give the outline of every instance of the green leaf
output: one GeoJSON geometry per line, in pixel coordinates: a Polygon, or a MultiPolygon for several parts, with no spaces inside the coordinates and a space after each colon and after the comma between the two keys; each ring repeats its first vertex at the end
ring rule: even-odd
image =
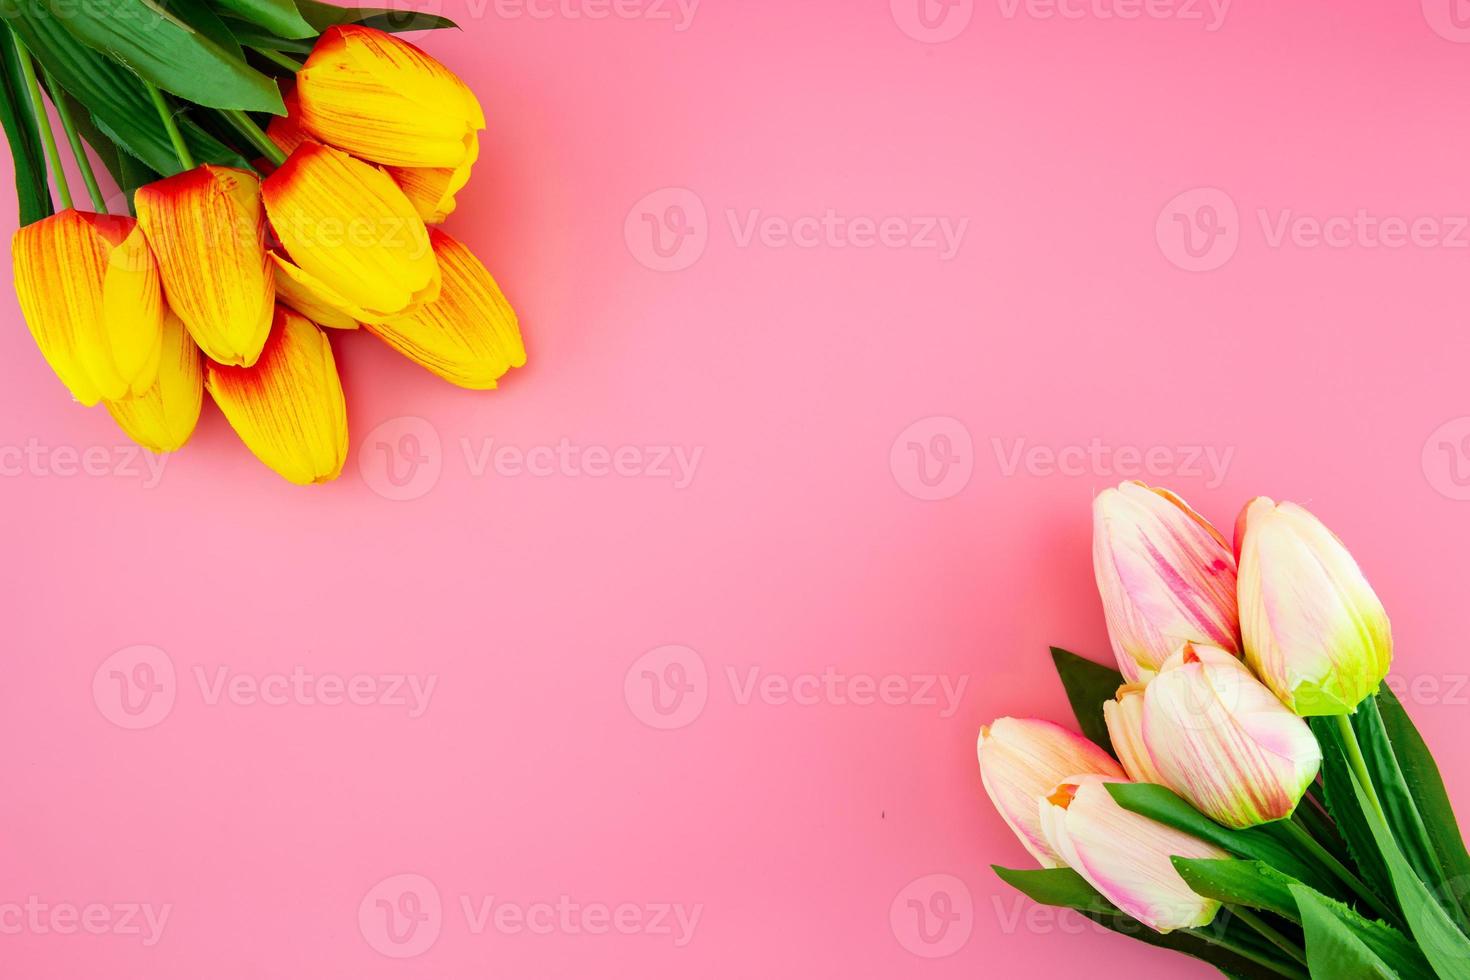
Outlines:
{"type": "Polygon", "coordinates": [[[1297,900],[1301,911],[1308,967],[1313,976],[1353,978],[1357,980],[1400,980],[1400,975],[1372,951],[1356,933],[1318,901],[1316,894],[1303,886],[1297,886],[1301,891],[1297,900]]]}
{"type": "Polygon", "coordinates": [[[332,26],[343,24],[358,24],[393,33],[450,28],[457,29],[458,25],[448,18],[409,10],[398,10],[386,8],[345,8],[314,0],[296,0],[303,17],[320,33],[332,26]]]}
{"type": "Polygon", "coordinates": [[[1176,951],[1211,964],[1227,975],[1245,980],[1279,980],[1280,974],[1226,947],[1220,943],[1250,950],[1262,959],[1273,960],[1277,954],[1257,943],[1253,935],[1243,933],[1231,925],[1228,915],[1222,914],[1211,926],[1197,930],[1180,930],[1166,934],[1158,933],[1119,910],[1077,873],[1067,868],[1019,870],[992,866],[998,876],[1038,904],[1073,909],[1107,929],[1154,946],[1176,951]]]}
{"type": "Polygon", "coordinates": [[[1470,974],[1470,940],[1461,932],[1415,873],[1393,839],[1385,821],[1378,816],[1357,780],[1353,779],[1351,784],[1360,807],[1368,814],[1368,825],[1379,852],[1383,857],[1411,934],[1438,975],[1445,980],[1456,980],[1470,974]]]}
{"type": "Polygon", "coordinates": [[[199,105],[283,114],[285,110],[276,83],[224,49],[200,32],[149,0],[86,0],[85,4],[64,0],[44,0],[49,11],[77,38],[163,90],[199,105]]]}
{"type": "Polygon", "coordinates": [[[1150,818],[1222,848],[1239,857],[1260,861],[1292,877],[1325,891],[1333,890],[1335,885],[1311,864],[1301,858],[1289,847],[1270,834],[1258,828],[1239,830],[1224,827],[1195,810],[1190,804],[1166,787],[1141,783],[1107,783],[1106,789],[1123,808],[1150,818]]]}
{"type": "Polygon", "coordinates": [[[309,54],[313,46],[313,40],[298,40],[281,38],[263,30],[254,25],[232,17],[222,17],[223,21],[237,42],[247,47],[285,52],[301,55],[309,54]]]}
{"type": "Polygon", "coordinates": [[[1114,752],[1103,714],[1103,703],[1114,698],[1118,687],[1125,683],[1122,674],[1116,670],[1057,647],[1051,647],[1052,658],[1082,732],[1089,739],[1110,753],[1114,752]]]}
{"type": "Polygon", "coordinates": [[[202,0],[157,0],[171,14],[197,31],[233,57],[243,60],[245,55],[236,38],[217,13],[202,0]]]}
{"type": "Polygon", "coordinates": [[[1353,788],[1354,778],[1350,770],[1341,731],[1334,716],[1307,718],[1322,750],[1323,758],[1321,773],[1326,806],[1343,839],[1359,875],[1376,895],[1393,902],[1394,891],[1388,872],[1368,826],[1367,815],[1361,808],[1353,788]]]}
{"type": "Polygon", "coordinates": [[[21,55],[15,44],[15,35],[8,29],[0,33],[0,95],[0,120],[5,131],[13,160],[20,225],[28,225],[54,214],[47,175],[47,168],[26,83],[21,75],[19,59],[21,55]]]}
{"type": "Polygon", "coordinates": [[[1470,918],[1470,858],[1438,767],[1424,740],[1398,700],[1387,685],[1382,685],[1376,699],[1380,719],[1399,767],[1443,872],[1445,893],[1440,897],[1456,900],[1460,906],[1462,922],[1470,918]]]}
{"type": "MultiPolygon", "coordinates": [[[[0,0],[0,12],[57,84],[89,109],[96,126],[115,144],[161,175],[173,175],[182,169],[167,134],[141,81],[78,41],[61,26],[40,0],[0,0]]],[[[248,169],[249,162],[188,119],[180,119],[180,127],[196,161],[248,169]]]]}
{"type": "Polygon", "coordinates": [[[1351,908],[1260,862],[1237,860],[1188,859],[1175,857],[1172,862],[1186,882],[1197,894],[1229,904],[1266,910],[1300,925],[1305,924],[1301,899],[1304,894],[1312,897],[1316,911],[1330,915],[1352,931],[1372,953],[1405,980],[1432,980],[1433,975],[1428,963],[1412,942],[1400,932],[1387,924],[1366,918],[1351,908]]]}
{"type": "Polygon", "coordinates": [[[259,26],[272,34],[288,39],[315,37],[320,32],[303,15],[292,0],[213,0],[215,6],[237,18],[259,26]]]}

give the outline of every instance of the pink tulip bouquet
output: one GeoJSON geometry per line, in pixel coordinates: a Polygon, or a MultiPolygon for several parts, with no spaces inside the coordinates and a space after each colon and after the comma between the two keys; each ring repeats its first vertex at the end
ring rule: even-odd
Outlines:
{"type": "Polygon", "coordinates": [[[1435,761],[1404,710],[1385,684],[1393,645],[1386,611],[1342,542],[1303,507],[1259,497],[1247,504],[1236,523],[1234,546],[1175,493],[1132,482],[1099,494],[1094,505],[1094,566],[1118,671],[1054,648],[1054,659],[1084,737],[1046,720],[1002,718],[981,729],[978,750],[982,782],[996,808],[1041,869],[994,868],[1002,879],[1039,903],[1071,908],[1107,928],[1209,962],[1229,978],[1470,979],[1470,860],[1435,761]]]}

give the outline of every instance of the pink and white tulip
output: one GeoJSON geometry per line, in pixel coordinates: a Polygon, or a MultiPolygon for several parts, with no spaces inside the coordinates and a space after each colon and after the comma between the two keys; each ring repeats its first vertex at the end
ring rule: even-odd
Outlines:
{"type": "Polygon", "coordinates": [[[1230,653],[1200,644],[1187,644],[1164,664],[1143,694],[1142,739],[1162,782],[1217,822],[1238,829],[1289,817],[1316,776],[1321,762],[1320,746],[1305,721],[1290,711],[1230,653]]]}
{"type": "Polygon", "coordinates": [[[998,812],[1028,851],[1044,867],[1058,867],[1063,863],[1042,834],[1037,802],[1061,781],[1077,774],[1102,774],[1121,778],[1124,772],[1109,755],[1093,743],[1059,725],[1047,721],[1006,717],[980,729],[978,752],[982,782],[998,812]]]}
{"type": "Polygon", "coordinates": [[[1313,515],[1296,504],[1259,497],[1246,504],[1236,524],[1236,544],[1239,560],[1239,600],[1245,655],[1252,669],[1293,712],[1303,716],[1348,714],[1379,687],[1389,668],[1393,651],[1390,624],[1383,606],[1344,544],[1313,515]]]}
{"type": "Polygon", "coordinates": [[[1039,817],[1047,841],[1066,863],[1120,909],[1160,933],[1209,925],[1221,904],[1194,893],[1174,869],[1170,857],[1225,859],[1228,852],[1119,806],[1107,791],[1106,783],[1120,780],[1094,774],[1067,778],[1039,802],[1039,817]]]}
{"type": "Polygon", "coordinates": [[[1125,684],[1118,689],[1114,699],[1104,703],[1104,716],[1114,751],[1130,779],[1139,782],[1168,785],[1152,760],[1143,738],[1143,709],[1145,685],[1125,684]]]}
{"type": "Polygon", "coordinates": [[[1126,482],[1100,493],[1094,501],[1093,566],[1103,603],[1111,645],[1125,678],[1131,682],[1146,680],[1183,642],[1205,642],[1232,652],[1239,652],[1239,628],[1236,607],[1236,561],[1229,545],[1220,533],[1173,492],[1136,482],[1126,482]]]}

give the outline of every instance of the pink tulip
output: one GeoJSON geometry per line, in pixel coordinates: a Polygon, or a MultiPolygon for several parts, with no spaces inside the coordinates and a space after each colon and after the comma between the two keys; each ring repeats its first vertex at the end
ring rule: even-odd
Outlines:
{"type": "Polygon", "coordinates": [[[1143,738],[1143,723],[1144,685],[1126,684],[1118,688],[1115,699],[1104,703],[1104,716],[1114,751],[1130,779],[1139,782],[1168,785],[1153,762],[1143,738]]]}
{"type": "Polygon", "coordinates": [[[1127,481],[1098,495],[1094,502],[1094,570],[1103,602],[1109,635],[1120,669],[1130,682],[1145,681],[1182,642],[1207,642],[1232,652],[1239,652],[1239,629],[1236,608],[1236,562],[1229,546],[1217,530],[1173,492],[1127,481]]]}
{"type": "Polygon", "coordinates": [[[1262,497],[1249,502],[1237,520],[1236,537],[1240,566],[1239,597],[1245,656],[1252,669],[1291,710],[1302,716],[1348,714],[1379,687],[1391,664],[1392,632],[1386,612],[1354,559],[1339,539],[1303,507],[1262,497]]]}
{"type": "Polygon", "coordinates": [[[1229,853],[1167,826],[1120,807],[1107,791],[1106,783],[1120,780],[1094,774],[1067,778],[1039,802],[1039,816],[1046,840],[1065,862],[1117,907],[1159,933],[1208,925],[1219,910],[1219,903],[1194,893],[1174,869],[1170,857],[1225,859],[1229,853]]]}
{"type": "Polygon", "coordinates": [[[1317,774],[1321,761],[1320,747],[1307,724],[1288,709],[1230,653],[1196,643],[1185,646],[1165,663],[1143,694],[1143,740],[1163,782],[1217,822],[1239,829],[1290,816],[1317,774]]]}
{"type": "Polygon", "coordinates": [[[982,783],[1000,815],[1035,859],[1045,867],[1058,867],[1063,863],[1042,835],[1038,814],[1038,801],[1060,781],[1082,772],[1122,777],[1123,771],[1107,753],[1083,737],[1049,721],[1003,717],[980,730],[978,752],[982,783]]]}

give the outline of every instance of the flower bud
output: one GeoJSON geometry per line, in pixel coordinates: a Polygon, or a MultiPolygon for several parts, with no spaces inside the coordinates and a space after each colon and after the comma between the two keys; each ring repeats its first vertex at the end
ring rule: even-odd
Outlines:
{"type": "Polygon", "coordinates": [[[1115,699],[1104,703],[1104,716],[1114,751],[1130,779],[1137,782],[1167,785],[1154,763],[1143,740],[1143,721],[1144,685],[1126,684],[1118,688],[1115,699]]]}
{"type": "Polygon", "coordinates": [[[1307,724],[1289,710],[1230,653],[1203,645],[1187,644],[1162,666],[1143,694],[1143,738],[1149,755],[1164,783],[1216,822],[1239,829],[1290,816],[1317,774],[1321,761],[1321,749],[1307,724]]]}
{"type": "Polygon", "coordinates": [[[1262,497],[1248,503],[1237,522],[1236,539],[1240,565],[1239,598],[1245,656],[1252,669],[1290,709],[1300,716],[1348,714],[1377,689],[1390,667],[1392,648],[1390,625],[1383,606],[1343,543],[1307,510],[1295,504],[1262,497]]]}
{"type": "Polygon", "coordinates": [[[1120,909],[1161,934],[1180,928],[1199,928],[1212,922],[1220,903],[1194,893],[1174,869],[1170,858],[1226,859],[1229,853],[1165,825],[1122,808],[1107,791],[1105,783],[1120,781],[1097,775],[1079,775],[1065,779],[1038,802],[1039,817],[1046,839],[1062,860],[1120,909]]]}
{"type": "Polygon", "coordinates": [[[1063,727],[1047,721],[1005,717],[980,730],[978,752],[983,785],[1000,815],[1032,856],[1045,867],[1059,867],[1063,862],[1044,838],[1039,821],[1038,801],[1059,782],[1080,773],[1101,774],[1122,778],[1124,772],[1108,754],[1089,741],[1063,727]]]}
{"type": "Polygon", "coordinates": [[[1239,650],[1236,605],[1236,562],[1221,534],[1173,492],[1127,481],[1098,495],[1094,502],[1094,568],[1114,652],[1125,678],[1133,682],[1144,680],[1183,642],[1205,642],[1234,653],[1239,650]]]}

